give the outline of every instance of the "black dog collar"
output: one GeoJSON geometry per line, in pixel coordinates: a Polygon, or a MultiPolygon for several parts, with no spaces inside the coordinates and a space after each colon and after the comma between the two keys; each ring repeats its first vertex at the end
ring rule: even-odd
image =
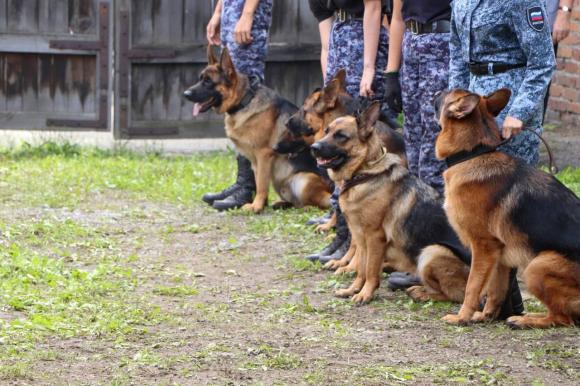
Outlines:
{"type": "Polygon", "coordinates": [[[376,178],[383,176],[387,176],[391,174],[394,169],[394,165],[392,165],[381,172],[374,174],[366,173],[362,173],[355,176],[348,180],[345,180],[341,189],[340,196],[350,189],[355,186],[376,178]]]}
{"type": "Polygon", "coordinates": [[[244,108],[250,104],[255,95],[257,90],[257,86],[253,84],[250,84],[250,86],[247,90],[240,102],[236,105],[227,110],[227,113],[231,115],[236,113],[244,108]]]}
{"type": "Polygon", "coordinates": [[[447,165],[447,168],[449,168],[460,163],[464,162],[477,157],[484,154],[490,153],[496,151],[497,147],[495,147],[484,145],[479,145],[470,151],[462,151],[445,158],[445,161],[447,165]]]}

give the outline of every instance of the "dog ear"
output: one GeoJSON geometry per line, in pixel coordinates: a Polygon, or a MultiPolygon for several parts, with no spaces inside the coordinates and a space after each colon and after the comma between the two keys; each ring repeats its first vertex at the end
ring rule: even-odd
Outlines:
{"type": "Polygon", "coordinates": [[[344,89],[345,82],[346,78],[346,70],[343,68],[342,68],[338,70],[333,79],[337,81],[338,83],[339,89],[344,89]]]}
{"type": "Polygon", "coordinates": [[[314,104],[314,108],[317,113],[321,114],[330,109],[335,108],[337,98],[339,93],[340,87],[339,81],[335,77],[323,88],[318,99],[314,104]]]}
{"type": "Polygon", "coordinates": [[[236,77],[237,75],[236,70],[230,55],[227,47],[225,47],[222,51],[220,59],[220,66],[229,81],[233,81],[236,77]]]}
{"type": "Polygon", "coordinates": [[[207,51],[208,64],[211,65],[213,65],[217,63],[218,61],[216,55],[215,57],[215,52],[212,45],[210,44],[208,44],[207,51]]]}
{"type": "Polygon", "coordinates": [[[511,95],[511,90],[507,88],[502,88],[486,96],[485,97],[486,102],[488,110],[493,116],[498,116],[501,111],[507,106],[511,95]]]}
{"type": "Polygon", "coordinates": [[[476,94],[470,93],[458,99],[450,104],[447,109],[447,115],[452,118],[461,119],[472,113],[475,108],[478,104],[480,100],[480,96],[476,94]]]}
{"type": "Polygon", "coordinates": [[[357,118],[357,124],[359,135],[362,139],[367,139],[370,135],[374,129],[374,125],[375,125],[380,115],[381,102],[375,101],[368,106],[357,118]]]}

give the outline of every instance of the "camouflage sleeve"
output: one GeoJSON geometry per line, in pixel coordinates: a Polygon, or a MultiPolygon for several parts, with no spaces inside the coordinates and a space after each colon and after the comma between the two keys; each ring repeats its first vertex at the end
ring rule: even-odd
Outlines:
{"type": "Polygon", "coordinates": [[[508,114],[526,123],[535,114],[537,109],[541,104],[555,68],[555,58],[550,31],[543,2],[539,0],[521,0],[515,1],[511,7],[512,13],[511,17],[515,33],[522,49],[527,59],[527,66],[524,80],[517,91],[515,99],[508,114]]]}
{"type": "Polygon", "coordinates": [[[455,11],[453,8],[451,19],[450,41],[449,45],[450,51],[449,76],[449,89],[457,89],[455,88],[467,89],[469,85],[469,72],[468,63],[464,60],[462,52],[462,43],[457,30],[457,26],[455,22],[455,11]]]}

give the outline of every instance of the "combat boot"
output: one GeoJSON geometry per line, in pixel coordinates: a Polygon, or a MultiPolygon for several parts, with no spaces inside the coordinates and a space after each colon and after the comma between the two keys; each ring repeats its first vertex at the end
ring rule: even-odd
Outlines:
{"type": "Polygon", "coordinates": [[[254,173],[253,172],[250,161],[246,158],[238,154],[237,161],[238,167],[236,183],[231,187],[236,187],[232,192],[223,199],[213,200],[212,207],[220,211],[222,211],[241,207],[247,203],[251,203],[256,189],[254,173]]]}
{"type": "Polygon", "coordinates": [[[336,210],[337,217],[336,228],[336,236],[327,247],[323,248],[320,252],[307,256],[306,255],[306,259],[313,261],[319,260],[323,256],[328,256],[332,255],[344,244],[349,241],[350,233],[345,218],[343,214],[340,210],[336,210]]]}
{"type": "MultiPolygon", "coordinates": [[[[243,186],[243,176],[240,170],[242,170],[246,167],[246,163],[249,167],[251,172],[251,165],[249,161],[243,156],[238,154],[236,158],[237,162],[238,171],[237,176],[235,183],[220,192],[216,193],[207,193],[202,196],[202,200],[211,206],[215,201],[223,200],[235,193],[239,189],[243,186]]],[[[253,174],[252,172],[252,181],[254,181],[253,174]]]]}

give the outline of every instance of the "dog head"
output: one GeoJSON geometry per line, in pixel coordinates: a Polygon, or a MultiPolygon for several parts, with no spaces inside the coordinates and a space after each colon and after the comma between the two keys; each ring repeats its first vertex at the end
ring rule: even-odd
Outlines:
{"type": "Polygon", "coordinates": [[[329,125],[332,121],[338,117],[351,113],[353,100],[346,91],[345,85],[346,71],[341,68],[323,89],[316,89],[308,96],[303,104],[297,112],[289,118],[286,124],[287,128],[292,131],[294,135],[303,137],[306,143],[310,145],[319,139],[323,136],[323,129],[329,125]]]}
{"type": "Polygon", "coordinates": [[[495,118],[508,104],[511,93],[510,89],[502,88],[486,96],[482,96],[464,90],[458,89],[441,93],[435,99],[435,112],[441,128],[435,144],[437,158],[442,159],[462,151],[470,151],[478,145],[497,146],[501,141],[500,133],[495,118]]]}
{"type": "Polygon", "coordinates": [[[280,154],[290,154],[299,153],[308,149],[309,145],[305,141],[301,135],[296,136],[293,131],[287,128],[281,135],[278,141],[273,148],[274,151],[280,154]]]}
{"type": "Polygon", "coordinates": [[[376,147],[380,148],[380,143],[376,132],[374,126],[380,114],[380,103],[376,102],[370,105],[359,117],[349,116],[340,117],[333,121],[324,131],[324,137],[316,142],[311,146],[311,150],[317,161],[319,167],[330,169],[334,172],[335,176],[352,174],[366,159],[369,152],[369,148],[376,147]],[[346,170],[351,172],[341,173],[346,170]]]}
{"type": "Polygon", "coordinates": [[[194,103],[193,108],[193,117],[212,108],[218,113],[222,113],[226,111],[233,105],[236,98],[238,81],[241,76],[236,71],[227,48],[223,48],[219,61],[216,56],[210,44],[207,49],[208,61],[208,65],[201,71],[198,82],[186,90],[183,94],[185,98],[194,103]]]}

